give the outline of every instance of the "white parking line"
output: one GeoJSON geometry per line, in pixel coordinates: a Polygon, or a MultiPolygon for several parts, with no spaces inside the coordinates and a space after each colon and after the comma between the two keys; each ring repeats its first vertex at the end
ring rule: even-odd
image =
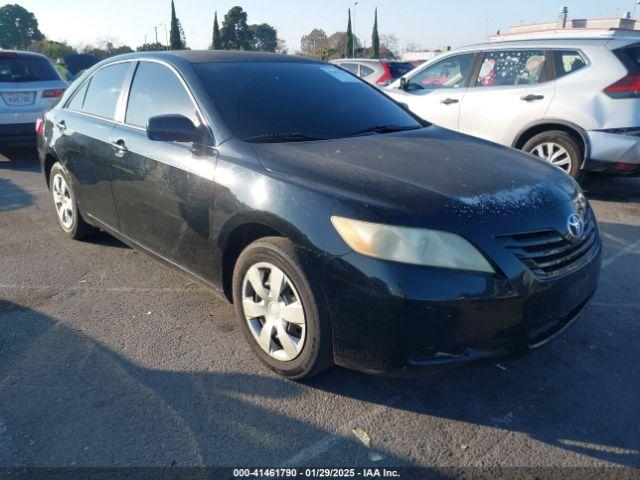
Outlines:
{"type": "Polygon", "coordinates": [[[328,450],[333,446],[344,440],[351,435],[351,430],[378,417],[401,400],[402,396],[398,395],[390,399],[383,405],[379,405],[371,409],[367,409],[365,413],[351,421],[336,433],[327,435],[295,455],[279,463],[287,467],[294,467],[299,466],[315,458],[328,450]]]}
{"type": "Polygon", "coordinates": [[[602,261],[602,270],[608,268],[614,261],[623,256],[633,252],[636,248],[640,247],[640,240],[628,245],[617,252],[612,256],[602,261]]]}

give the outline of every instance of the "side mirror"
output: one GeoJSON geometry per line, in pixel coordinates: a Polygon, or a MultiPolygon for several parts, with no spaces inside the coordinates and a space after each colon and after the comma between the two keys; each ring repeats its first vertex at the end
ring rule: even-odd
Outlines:
{"type": "Polygon", "coordinates": [[[400,82],[400,89],[406,91],[408,83],[406,78],[405,77],[401,77],[400,82]]]}
{"type": "Polygon", "coordinates": [[[180,142],[188,143],[201,141],[201,133],[191,120],[182,115],[160,115],[149,118],[146,130],[148,139],[155,141],[180,142]]]}

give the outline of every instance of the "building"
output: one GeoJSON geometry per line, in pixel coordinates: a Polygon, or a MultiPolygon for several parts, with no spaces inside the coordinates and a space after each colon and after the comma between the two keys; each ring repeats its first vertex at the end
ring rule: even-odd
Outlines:
{"type": "Polygon", "coordinates": [[[488,37],[489,41],[497,41],[520,40],[554,37],[603,37],[636,35],[640,36],[640,21],[632,19],[629,11],[621,18],[568,19],[568,8],[563,6],[556,21],[536,24],[511,26],[508,33],[491,35],[488,37]]]}

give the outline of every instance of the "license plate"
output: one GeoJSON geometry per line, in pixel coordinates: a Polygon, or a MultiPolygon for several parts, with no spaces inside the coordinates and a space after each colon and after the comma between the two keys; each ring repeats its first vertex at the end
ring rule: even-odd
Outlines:
{"type": "Polygon", "coordinates": [[[30,105],[34,103],[35,97],[35,92],[7,92],[1,94],[6,104],[10,106],[21,106],[30,105]]]}

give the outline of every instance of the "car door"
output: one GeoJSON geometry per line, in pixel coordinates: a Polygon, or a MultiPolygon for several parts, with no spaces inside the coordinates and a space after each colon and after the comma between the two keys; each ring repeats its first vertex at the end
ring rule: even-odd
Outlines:
{"type": "Polygon", "coordinates": [[[460,131],[475,136],[506,145],[511,146],[517,135],[534,122],[544,119],[555,92],[555,84],[550,71],[551,63],[549,54],[541,49],[514,49],[490,51],[484,53],[478,75],[473,80],[465,95],[460,112],[460,131]]]}
{"type": "Polygon", "coordinates": [[[389,91],[388,93],[396,100],[407,105],[411,111],[428,121],[453,130],[458,130],[460,106],[466,91],[466,84],[471,72],[475,54],[471,52],[450,56],[430,65],[407,78],[404,88],[389,91]]]}
{"type": "Polygon", "coordinates": [[[116,111],[121,100],[124,82],[133,64],[129,61],[106,66],[100,69],[77,90],[64,108],[56,112],[54,119],[54,129],[56,152],[65,165],[71,177],[82,213],[97,220],[114,229],[118,230],[118,220],[113,197],[110,162],[113,152],[110,142],[111,134],[115,124],[116,111]]]}
{"type": "Polygon", "coordinates": [[[111,135],[113,145],[112,158],[113,190],[122,233],[137,243],[170,261],[206,278],[211,278],[213,265],[213,247],[211,237],[211,216],[213,204],[213,178],[217,157],[211,145],[211,137],[186,86],[176,72],[166,65],[151,61],[139,61],[130,86],[126,111],[121,123],[116,126],[111,135]],[[153,141],[147,137],[146,127],[150,117],[168,114],[180,114],[188,118],[203,130],[203,144],[153,141]]]}

